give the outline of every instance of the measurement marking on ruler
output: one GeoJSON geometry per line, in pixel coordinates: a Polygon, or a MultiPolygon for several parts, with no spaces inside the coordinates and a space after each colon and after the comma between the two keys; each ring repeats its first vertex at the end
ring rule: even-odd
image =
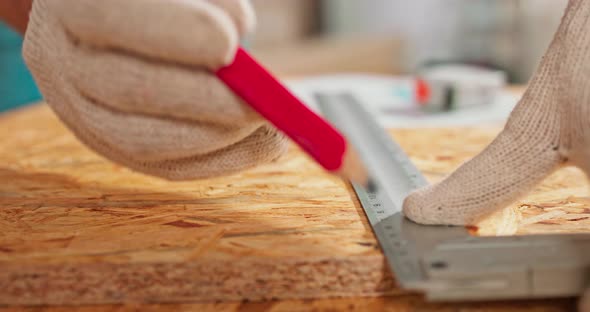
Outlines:
{"type": "Polygon", "coordinates": [[[376,192],[368,192],[362,187],[354,185],[354,189],[384,252],[391,268],[395,271],[396,279],[401,282],[412,282],[424,280],[424,274],[420,267],[419,260],[413,251],[411,245],[402,234],[401,221],[403,217],[401,213],[401,204],[408,193],[420,186],[425,185],[426,181],[402,150],[361,106],[350,94],[327,95],[318,93],[316,97],[321,110],[328,119],[347,136],[348,141],[357,147],[359,153],[377,187],[376,192]]]}

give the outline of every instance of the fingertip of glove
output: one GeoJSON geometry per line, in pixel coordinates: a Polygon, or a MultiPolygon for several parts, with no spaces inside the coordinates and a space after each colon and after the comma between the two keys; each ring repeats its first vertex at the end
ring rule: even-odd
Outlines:
{"type": "MultiPolygon", "coordinates": [[[[114,1],[88,1],[60,1],[50,2],[53,13],[59,20],[59,27],[63,27],[68,34],[85,45],[100,49],[122,50],[145,57],[186,65],[202,66],[214,70],[232,61],[239,42],[239,31],[230,13],[218,6],[205,1],[162,1],[152,0],[114,1]],[[65,14],[65,11],[81,14],[65,14]],[[67,3],[70,7],[65,7],[67,3]]],[[[43,14],[46,19],[51,14],[43,14]]]]}
{"type": "Polygon", "coordinates": [[[242,7],[242,11],[244,14],[243,20],[240,26],[239,25],[239,30],[241,35],[245,35],[253,32],[256,26],[256,16],[255,11],[249,0],[240,1],[242,7]]]}
{"type": "Polygon", "coordinates": [[[220,8],[231,17],[240,35],[243,36],[253,31],[255,27],[256,23],[256,17],[254,8],[249,0],[206,0],[210,3],[220,8]]]}
{"type": "Polygon", "coordinates": [[[424,218],[423,205],[424,189],[418,189],[407,196],[404,201],[402,209],[405,216],[411,220],[418,223],[425,224],[430,223],[424,218]]]}
{"type": "Polygon", "coordinates": [[[416,223],[428,225],[459,225],[472,224],[473,219],[470,214],[466,215],[455,209],[448,209],[448,206],[445,204],[450,198],[444,195],[445,190],[441,190],[438,184],[426,186],[416,190],[405,198],[402,209],[405,216],[416,223]]]}
{"type": "Polygon", "coordinates": [[[209,13],[211,14],[210,19],[211,17],[210,23],[215,24],[218,29],[220,30],[218,38],[212,38],[210,42],[216,46],[212,47],[213,53],[212,52],[213,59],[209,65],[214,70],[232,63],[234,59],[239,43],[239,34],[236,26],[229,15],[228,15],[222,10],[216,7],[212,7],[209,13]],[[220,58],[215,59],[215,55],[220,58]]]}

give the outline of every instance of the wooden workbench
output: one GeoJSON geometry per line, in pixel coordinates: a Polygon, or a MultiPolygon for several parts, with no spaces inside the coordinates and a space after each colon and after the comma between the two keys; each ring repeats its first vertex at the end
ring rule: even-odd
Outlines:
{"type": "MultiPolygon", "coordinates": [[[[192,182],[168,182],[131,172],[92,153],[74,139],[45,105],[39,105],[0,116],[0,290],[0,304],[100,304],[124,302],[147,303],[200,301],[289,300],[247,304],[233,303],[169,305],[169,309],[231,310],[254,309],[293,310],[311,308],[327,310],[337,307],[349,309],[386,308],[393,310],[466,309],[472,311],[537,311],[569,311],[573,306],[573,300],[531,301],[512,303],[444,305],[425,303],[420,297],[397,289],[357,200],[346,184],[324,172],[294,147],[278,161],[231,176],[192,182]],[[362,299],[317,299],[335,297],[380,296],[390,297],[362,299]]],[[[578,232],[590,229],[590,202],[583,174],[575,168],[565,168],[556,173],[526,198],[516,203],[482,226],[483,234],[507,233],[578,232]]],[[[395,130],[394,136],[431,180],[437,180],[484,147],[498,133],[498,128],[395,130]]],[[[138,308],[126,305],[122,310],[138,308]]],[[[91,312],[101,307],[87,307],[91,312]]]]}

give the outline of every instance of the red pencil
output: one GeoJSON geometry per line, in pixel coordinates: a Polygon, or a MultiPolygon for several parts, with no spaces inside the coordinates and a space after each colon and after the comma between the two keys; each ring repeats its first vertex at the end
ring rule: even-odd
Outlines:
{"type": "Polygon", "coordinates": [[[222,81],[248,104],[305,150],[312,157],[327,170],[362,185],[366,184],[367,176],[359,157],[350,144],[348,144],[344,136],[325,120],[313,112],[296,97],[290,91],[243,49],[239,48],[233,63],[218,70],[216,74],[222,81]]]}

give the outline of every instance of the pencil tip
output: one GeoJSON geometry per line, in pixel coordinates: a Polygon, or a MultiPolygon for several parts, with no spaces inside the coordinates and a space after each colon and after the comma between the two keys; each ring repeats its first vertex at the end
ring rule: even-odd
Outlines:
{"type": "Polygon", "coordinates": [[[360,157],[356,151],[349,145],[343,159],[343,163],[339,172],[339,175],[349,180],[354,183],[362,186],[369,189],[371,183],[370,183],[368,174],[364,165],[360,157]]]}

